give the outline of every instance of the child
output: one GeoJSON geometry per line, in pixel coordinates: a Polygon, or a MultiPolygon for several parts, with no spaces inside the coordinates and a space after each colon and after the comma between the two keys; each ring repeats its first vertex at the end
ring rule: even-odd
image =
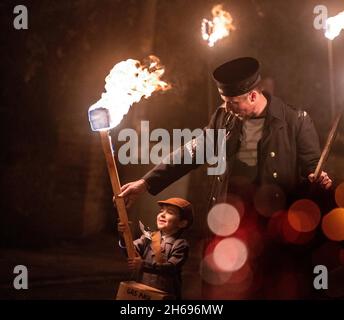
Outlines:
{"type": "MultiPolygon", "coordinates": [[[[191,203],[181,198],[171,198],[163,201],[157,201],[160,206],[160,210],[157,215],[157,232],[151,232],[142,230],[144,234],[138,239],[134,241],[134,243],[138,256],[133,259],[128,258],[128,263],[129,269],[139,271],[139,277],[138,282],[157,288],[172,294],[179,300],[181,297],[181,270],[188,256],[189,246],[186,240],[181,237],[183,230],[191,226],[193,219],[193,209],[191,203]]],[[[118,227],[119,232],[124,232],[125,228],[123,224],[119,222],[118,227]]],[[[122,242],[120,239],[120,245],[123,249],[122,242]]]]}

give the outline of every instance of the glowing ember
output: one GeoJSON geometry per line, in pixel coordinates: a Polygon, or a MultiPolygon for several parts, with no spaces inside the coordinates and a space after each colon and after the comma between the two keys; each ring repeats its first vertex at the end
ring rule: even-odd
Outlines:
{"type": "Polygon", "coordinates": [[[292,204],[288,211],[288,221],[291,227],[295,230],[299,232],[309,232],[315,229],[319,223],[321,218],[320,210],[316,203],[310,200],[306,199],[302,199],[297,201],[292,204]]]}
{"type": "Polygon", "coordinates": [[[332,40],[339,35],[342,29],[344,30],[344,11],[333,17],[328,18],[326,21],[326,28],[325,35],[328,39],[332,40]]]}
{"type": "Polygon", "coordinates": [[[248,251],[246,245],[240,240],[236,238],[226,238],[218,243],[215,248],[213,254],[214,261],[216,265],[220,270],[229,272],[238,270],[244,265],[247,260],[248,255],[248,251]]]}
{"type": "Polygon", "coordinates": [[[213,20],[211,21],[203,18],[201,29],[202,34],[202,38],[207,41],[209,46],[213,47],[216,42],[221,39],[228,36],[232,30],[236,30],[232,23],[233,21],[232,17],[229,12],[222,9],[222,5],[215,5],[212,10],[213,20]]]}
{"type": "Polygon", "coordinates": [[[323,217],[322,224],[322,229],[324,233],[330,240],[339,241],[343,241],[344,239],[344,209],[342,208],[337,208],[335,209],[334,209],[329,213],[323,217]]]}
{"type": "Polygon", "coordinates": [[[150,55],[147,63],[143,64],[136,60],[130,59],[117,63],[110,72],[106,79],[105,91],[97,102],[89,108],[89,117],[91,124],[92,130],[107,130],[113,128],[119,124],[124,116],[129,110],[132,104],[140,101],[142,97],[147,98],[155,91],[170,89],[170,85],[160,79],[166,70],[160,65],[160,61],[156,56],[150,55]]]}
{"type": "Polygon", "coordinates": [[[217,235],[222,236],[228,236],[234,233],[238,229],[240,222],[240,217],[237,209],[233,206],[225,203],[221,203],[216,205],[209,211],[207,221],[208,221],[208,225],[212,232],[217,235]]]}

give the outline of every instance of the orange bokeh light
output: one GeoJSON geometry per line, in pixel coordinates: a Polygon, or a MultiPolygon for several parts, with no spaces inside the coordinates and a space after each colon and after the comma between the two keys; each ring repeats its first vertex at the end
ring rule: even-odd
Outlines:
{"type": "Polygon", "coordinates": [[[302,232],[309,232],[314,230],[318,225],[320,221],[321,217],[320,210],[316,203],[308,199],[302,199],[293,203],[290,207],[288,211],[288,221],[290,225],[295,231],[302,232]]]}
{"type": "Polygon", "coordinates": [[[297,245],[303,245],[308,243],[312,241],[315,235],[315,230],[313,230],[309,232],[301,232],[294,229],[290,224],[287,216],[285,216],[281,226],[282,228],[282,233],[283,239],[285,242],[290,243],[297,245]]]}
{"type": "Polygon", "coordinates": [[[344,239],[344,208],[338,208],[334,209],[329,213],[323,217],[322,224],[322,229],[324,233],[330,240],[339,241],[343,241],[344,239]]]}
{"type": "Polygon", "coordinates": [[[290,224],[288,220],[288,211],[280,211],[273,214],[269,221],[268,228],[268,237],[275,241],[286,243],[290,243],[300,245],[308,243],[314,238],[315,234],[315,230],[308,232],[300,232],[294,229],[290,224]]]}
{"type": "Polygon", "coordinates": [[[344,208],[344,182],[340,184],[339,184],[336,189],[335,192],[335,198],[336,204],[340,207],[344,208]]]}

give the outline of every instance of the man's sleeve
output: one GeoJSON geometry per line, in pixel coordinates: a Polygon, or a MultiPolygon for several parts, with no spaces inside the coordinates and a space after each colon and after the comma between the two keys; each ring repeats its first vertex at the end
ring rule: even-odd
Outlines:
{"type": "MultiPolygon", "coordinates": [[[[188,173],[192,170],[198,167],[201,164],[196,164],[194,157],[194,147],[193,143],[194,140],[180,147],[169,155],[170,163],[162,163],[156,166],[145,175],[141,178],[145,180],[147,186],[148,192],[153,195],[155,195],[159,193],[171,184],[179,179],[188,173]],[[190,164],[184,162],[185,152],[189,152],[191,147],[191,150],[192,163],[190,164]],[[180,164],[173,163],[173,159],[176,153],[178,153],[181,160],[180,164]],[[191,146],[190,148],[187,146],[191,146]]],[[[210,143],[204,143],[209,138],[205,136],[206,129],[214,129],[215,125],[216,116],[217,112],[215,112],[212,117],[208,125],[203,129],[203,133],[204,137],[202,141],[205,145],[203,150],[211,144],[215,146],[216,139],[210,143]]]]}
{"type": "Polygon", "coordinates": [[[315,171],[317,164],[319,160],[321,151],[320,150],[319,138],[314,126],[313,122],[309,115],[304,111],[299,111],[299,116],[300,126],[298,131],[297,140],[297,145],[298,159],[300,164],[302,176],[307,177],[311,173],[315,171]]]}

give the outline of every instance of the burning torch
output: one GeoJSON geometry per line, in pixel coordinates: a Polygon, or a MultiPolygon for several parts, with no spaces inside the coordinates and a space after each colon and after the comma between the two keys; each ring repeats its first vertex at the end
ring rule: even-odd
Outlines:
{"type": "Polygon", "coordinates": [[[325,36],[328,40],[328,56],[329,72],[330,94],[331,110],[332,120],[334,117],[336,100],[335,102],[334,72],[333,51],[333,40],[340,34],[341,30],[344,30],[344,11],[331,18],[326,19],[325,36]]]}
{"type": "Polygon", "coordinates": [[[99,132],[114,195],[120,222],[124,224],[127,228],[123,235],[129,258],[134,258],[136,254],[133,242],[133,238],[129,227],[127,214],[124,199],[116,196],[120,193],[121,187],[111,141],[110,130],[118,125],[121,121],[123,117],[129,110],[132,104],[140,101],[142,97],[148,98],[154,91],[162,90],[166,90],[170,88],[168,84],[160,79],[164,72],[164,68],[161,66],[158,58],[154,56],[149,56],[147,64],[142,65],[138,60],[129,59],[116,64],[105,79],[106,83],[105,87],[106,91],[96,103],[89,108],[88,113],[91,129],[99,132]]]}
{"type": "Polygon", "coordinates": [[[223,10],[222,5],[217,5],[212,8],[212,13],[213,19],[209,20],[204,18],[202,22],[201,30],[203,39],[208,42],[209,47],[213,47],[217,41],[228,36],[232,30],[236,30],[233,24],[233,19],[229,12],[223,10]]]}
{"type": "MultiPolygon", "coordinates": [[[[222,39],[228,36],[231,31],[235,30],[235,26],[233,24],[233,19],[230,13],[224,10],[221,4],[213,6],[211,11],[212,15],[212,21],[205,18],[202,20],[201,29],[202,38],[206,41],[209,47],[214,47],[217,42],[222,39]]],[[[210,77],[208,77],[208,112],[209,118],[213,111],[213,79],[210,77]]],[[[211,75],[212,65],[211,67],[212,54],[210,51],[208,54],[207,64],[208,74],[211,75]]]]}
{"type": "MultiPolygon", "coordinates": [[[[331,110],[332,118],[335,112],[335,96],[333,58],[333,48],[332,41],[340,34],[341,30],[344,30],[344,11],[333,17],[328,18],[326,21],[325,36],[328,40],[328,54],[329,72],[330,92],[331,110]]],[[[336,137],[340,121],[343,115],[344,109],[342,108],[337,114],[335,118],[330,131],[328,135],[327,140],[314,174],[316,179],[320,176],[321,172],[330,152],[332,146],[336,137]]]]}

